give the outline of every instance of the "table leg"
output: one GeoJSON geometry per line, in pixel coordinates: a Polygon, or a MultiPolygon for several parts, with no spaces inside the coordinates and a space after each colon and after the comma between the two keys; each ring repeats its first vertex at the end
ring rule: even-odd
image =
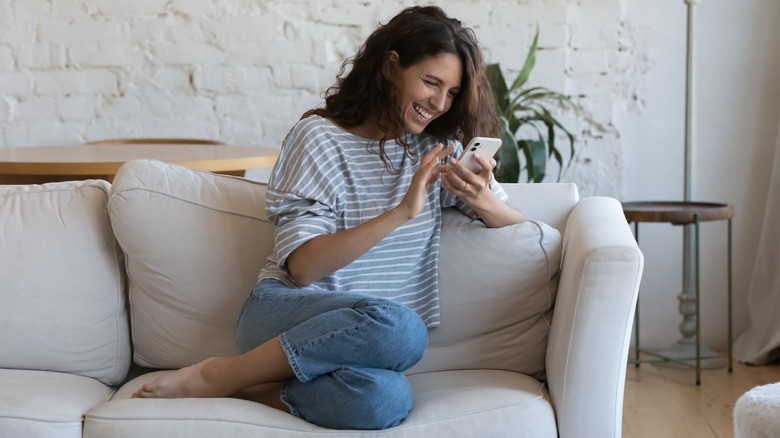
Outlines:
{"type": "Polygon", "coordinates": [[[730,374],[733,370],[732,362],[733,352],[732,350],[733,346],[732,311],[732,263],[732,218],[728,218],[728,223],[728,269],[728,303],[727,307],[728,315],[728,371],[730,374]]]}
{"type": "MultiPolygon", "coordinates": [[[[640,343],[639,324],[640,320],[639,309],[639,300],[640,298],[638,293],[637,300],[635,310],[635,323],[634,327],[635,337],[635,367],[639,368],[640,364],[640,343]]],[[[637,244],[639,243],[639,223],[635,221],[634,226],[634,233],[637,244]]]]}
{"type": "Polygon", "coordinates": [[[696,385],[701,385],[701,357],[700,304],[700,218],[698,213],[694,214],[695,230],[695,313],[696,349],[696,362],[695,366],[696,370],[696,385]]]}

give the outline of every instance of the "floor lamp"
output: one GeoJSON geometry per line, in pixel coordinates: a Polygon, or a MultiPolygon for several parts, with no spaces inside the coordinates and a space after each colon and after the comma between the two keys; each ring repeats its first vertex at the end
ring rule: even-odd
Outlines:
{"type": "MultiPolygon", "coordinates": [[[[684,202],[695,202],[695,139],[695,101],[694,97],[695,85],[695,18],[694,9],[700,0],[683,0],[687,6],[686,59],[685,101],[685,144],[684,175],[684,202]]],[[[696,342],[695,338],[696,326],[695,299],[695,279],[692,274],[695,261],[695,255],[693,250],[694,240],[693,225],[683,225],[683,289],[679,297],[679,310],[683,318],[680,328],[682,338],[670,347],[659,353],[670,358],[681,359],[686,362],[695,355],[696,342]]],[[[709,358],[701,360],[701,368],[717,368],[725,366],[725,360],[702,344],[701,356],[709,358]]],[[[665,365],[674,366],[674,362],[660,362],[665,365]]]]}

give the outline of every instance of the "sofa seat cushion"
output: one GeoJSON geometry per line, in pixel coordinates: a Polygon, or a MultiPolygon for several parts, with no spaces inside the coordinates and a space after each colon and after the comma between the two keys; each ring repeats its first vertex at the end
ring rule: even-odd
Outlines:
{"type": "Polygon", "coordinates": [[[0,437],[82,437],[83,415],[92,408],[109,399],[114,390],[94,379],[77,375],[54,372],[0,369],[0,437]]]}
{"type": "Polygon", "coordinates": [[[122,254],[112,232],[107,213],[109,185],[106,181],[88,180],[24,186],[0,187],[0,216],[2,223],[0,238],[0,349],[0,368],[58,371],[96,378],[107,384],[117,384],[124,380],[130,364],[130,345],[122,254]]]}
{"type": "Polygon", "coordinates": [[[439,260],[439,270],[441,325],[429,331],[429,347],[423,359],[406,373],[466,369],[498,369],[524,373],[541,380],[545,378],[545,359],[552,309],[556,296],[562,244],[561,232],[545,223],[534,220],[499,228],[487,228],[482,222],[473,220],[453,209],[444,211],[439,260]]]}
{"type": "Polygon", "coordinates": [[[137,388],[168,371],[154,372],[141,376],[124,385],[109,402],[97,407],[88,413],[85,419],[85,438],[143,437],[168,437],[173,436],[206,437],[219,436],[242,437],[272,436],[277,437],[410,437],[484,436],[489,437],[527,437],[540,438],[557,436],[554,412],[543,384],[528,376],[512,372],[489,370],[468,370],[427,373],[409,376],[414,394],[414,406],[408,418],[398,427],[382,431],[342,431],[323,429],[281,411],[249,401],[225,398],[213,399],[128,399],[137,388]]]}
{"type": "Polygon", "coordinates": [[[256,283],[258,274],[273,246],[273,227],[265,218],[265,185],[247,179],[215,174],[153,160],[139,160],[126,163],[119,169],[112,186],[108,211],[115,235],[125,254],[128,279],[134,361],[141,366],[156,368],[177,368],[190,365],[211,356],[227,356],[236,354],[235,325],[241,307],[256,283]]]}

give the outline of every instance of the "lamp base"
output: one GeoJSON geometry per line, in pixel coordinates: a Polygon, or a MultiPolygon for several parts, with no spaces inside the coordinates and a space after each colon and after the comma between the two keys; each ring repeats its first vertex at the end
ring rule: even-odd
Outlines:
{"type": "MultiPolygon", "coordinates": [[[[688,369],[696,367],[696,347],[695,342],[690,342],[685,339],[682,339],[666,349],[660,350],[643,351],[647,353],[660,359],[653,364],[660,367],[688,369]]],[[[726,367],[726,358],[705,346],[701,344],[701,353],[700,365],[701,369],[714,369],[726,367]]]]}

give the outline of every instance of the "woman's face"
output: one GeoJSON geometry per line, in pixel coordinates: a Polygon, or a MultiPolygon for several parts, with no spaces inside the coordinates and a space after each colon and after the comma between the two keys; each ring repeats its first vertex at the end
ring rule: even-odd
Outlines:
{"type": "MultiPolygon", "coordinates": [[[[397,68],[395,79],[402,118],[407,131],[414,134],[421,133],[429,123],[448,111],[451,107],[454,99],[460,89],[463,67],[459,57],[450,53],[444,53],[425,59],[407,68],[397,68]]],[[[391,52],[391,60],[397,61],[397,53],[391,52]]]]}

